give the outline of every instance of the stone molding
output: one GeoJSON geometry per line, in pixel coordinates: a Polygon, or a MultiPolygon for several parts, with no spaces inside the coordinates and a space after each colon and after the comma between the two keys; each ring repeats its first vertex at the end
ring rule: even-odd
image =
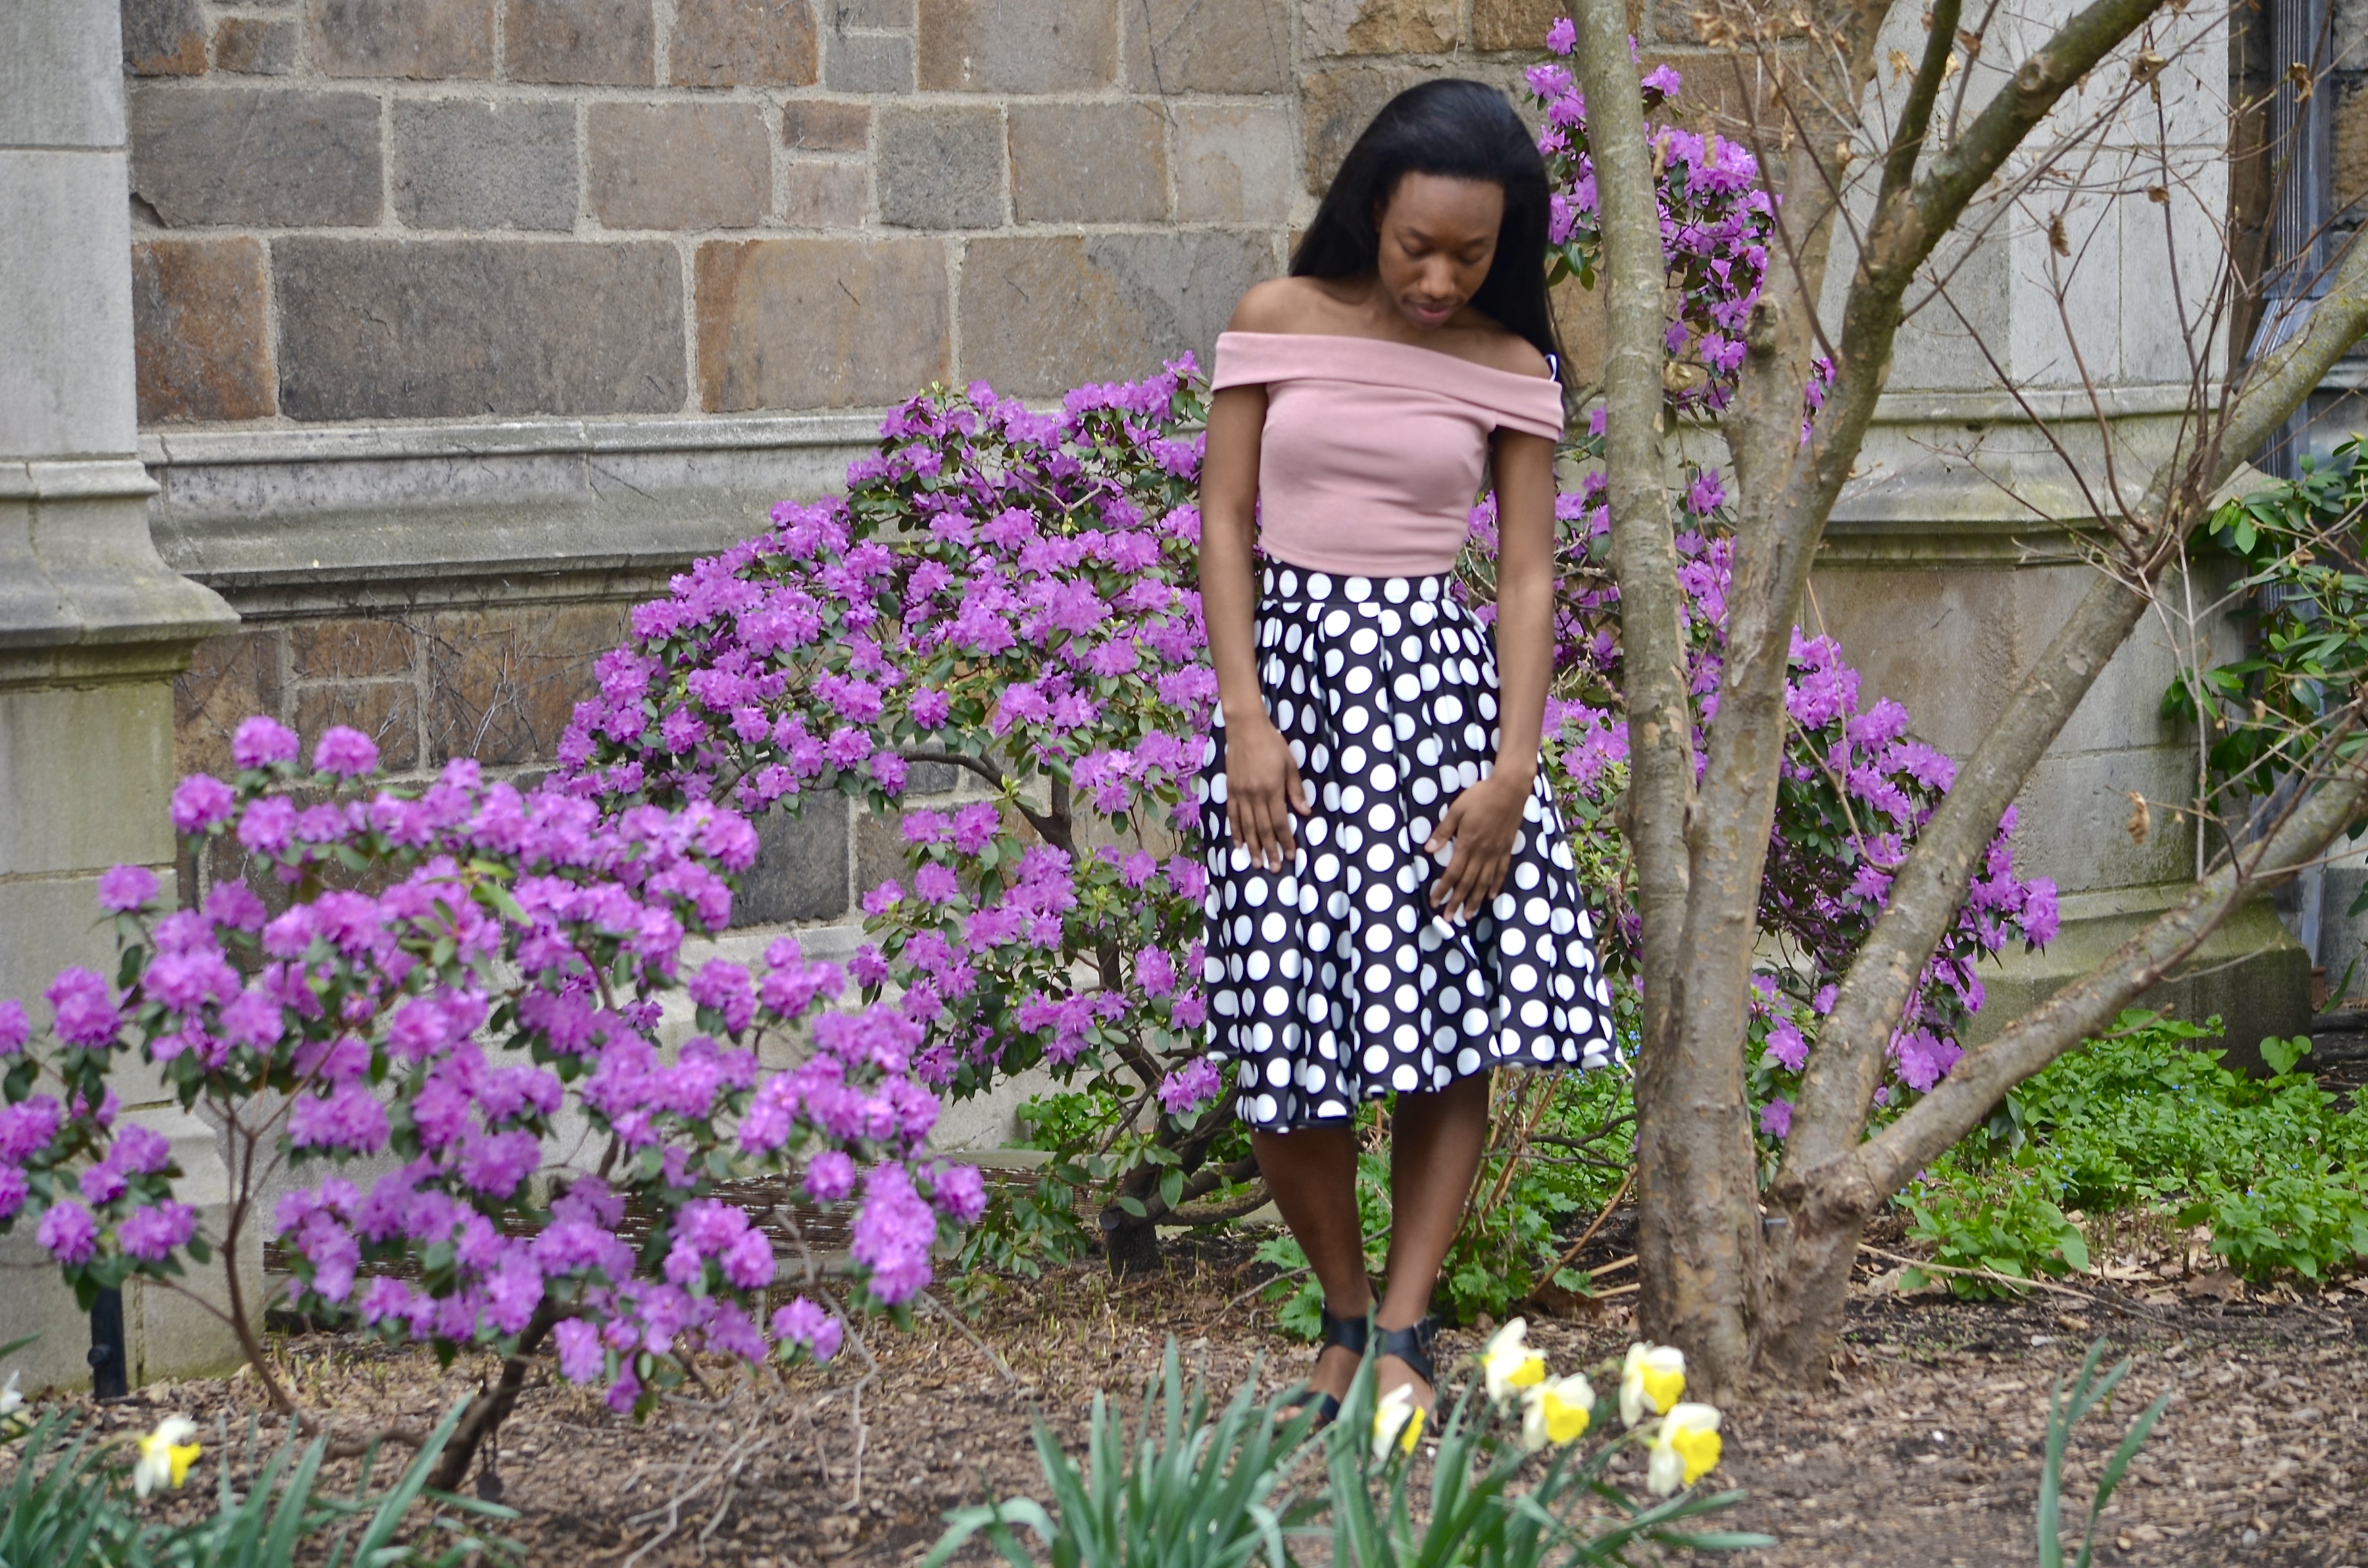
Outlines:
{"type": "Polygon", "coordinates": [[[160,552],[178,570],[234,597],[248,614],[282,615],[397,597],[405,604],[483,599],[494,581],[506,597],[518,591],[580,598],[648,593],[654,576],[762,529],[775,500],[837,489],[848,460],[876,440],[877,414],[524,419],[344,427],[148,432],[141,454],[158,482],[150,521],[160,552]]]}

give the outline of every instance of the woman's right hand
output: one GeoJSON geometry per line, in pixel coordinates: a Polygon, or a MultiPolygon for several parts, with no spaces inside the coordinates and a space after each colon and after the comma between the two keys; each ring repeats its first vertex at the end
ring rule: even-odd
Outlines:
{"type": "Polygon", "coordinates": [[[1307,815],[1311,806],[1296,763],[1286,742],[1273,723],[1261,712],[1251,722],[1227,726],[1225,756],[1226,808],[1233,843],[1247,850],[1253,864],[1263,869],[1279,872],[1290,866],[1296,848],[1292,814],[1307,815]]]}

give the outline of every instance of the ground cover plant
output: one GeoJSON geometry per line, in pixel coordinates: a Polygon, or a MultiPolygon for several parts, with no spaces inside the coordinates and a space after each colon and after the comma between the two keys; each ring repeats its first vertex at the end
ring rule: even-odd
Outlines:
{"type": "Polygon", "coordinates": [[[1902,1199],[1915,1221],[1908,1233],[1943,1267],[1981,1271],[1943,1276],[1961,1295],[2011,1291],[2011,1279],[2089,1272],[2091,1242],[2152,1227],[2202,1249],[2237,1277],[2263,1285],[2283,1278],[2322,1282],[2368,1258],[2368,1108],[2328,1092],[2302,1067],[2310,1041],[2265,1041],[2264,1052],[2281,1071],[2261,1080],[2223,1066],[2216,1019],[2199,1026],[2143,1012],[2124,1014],[2113,1033],[2088,1043],[2011,1091],[1992,1123],[1939,1160],[1902,1199]]]}

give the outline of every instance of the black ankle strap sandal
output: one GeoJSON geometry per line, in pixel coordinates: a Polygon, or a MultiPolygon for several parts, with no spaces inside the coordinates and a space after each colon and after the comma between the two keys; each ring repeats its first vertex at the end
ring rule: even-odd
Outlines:
{"type": "Polygon", "coordinates": [[[1379,1354],[1399,1358],[1422,1380],[1435,1388],[1437,1382],[1432,1349],[1440,1326],[1436,1317],[1426,1317],[1409,1327],[1381,1330],[1379,1354]]]}
{"type": "MultiPolygon", "coordinates": [[[[1361,1358],[1367,1351],[1371,1325],[1370,1317],[1343,1318],[1333,1313],[1327,1306],[1321,1308],[1321,1344],[1323,1347],[1338,1346],[1349,1350],[1361,1358]]],[[[1340,1407],[1339,1397],[1327,1392],[1316,1395],[1317,1427],[1327,1425],[1338,1416],[1340,1407]]]]}

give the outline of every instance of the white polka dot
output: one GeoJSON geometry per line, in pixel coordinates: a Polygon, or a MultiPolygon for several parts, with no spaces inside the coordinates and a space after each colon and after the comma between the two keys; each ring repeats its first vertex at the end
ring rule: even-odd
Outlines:
{"type": "Polygon", "coordinates": [[[1418,1081],[1413,1065],[1401,1063],[1395,1071],[1392,1076],[1392,1085],[1400,1092],[1414,1091],[1417,1086],[1418,1081]]]}

